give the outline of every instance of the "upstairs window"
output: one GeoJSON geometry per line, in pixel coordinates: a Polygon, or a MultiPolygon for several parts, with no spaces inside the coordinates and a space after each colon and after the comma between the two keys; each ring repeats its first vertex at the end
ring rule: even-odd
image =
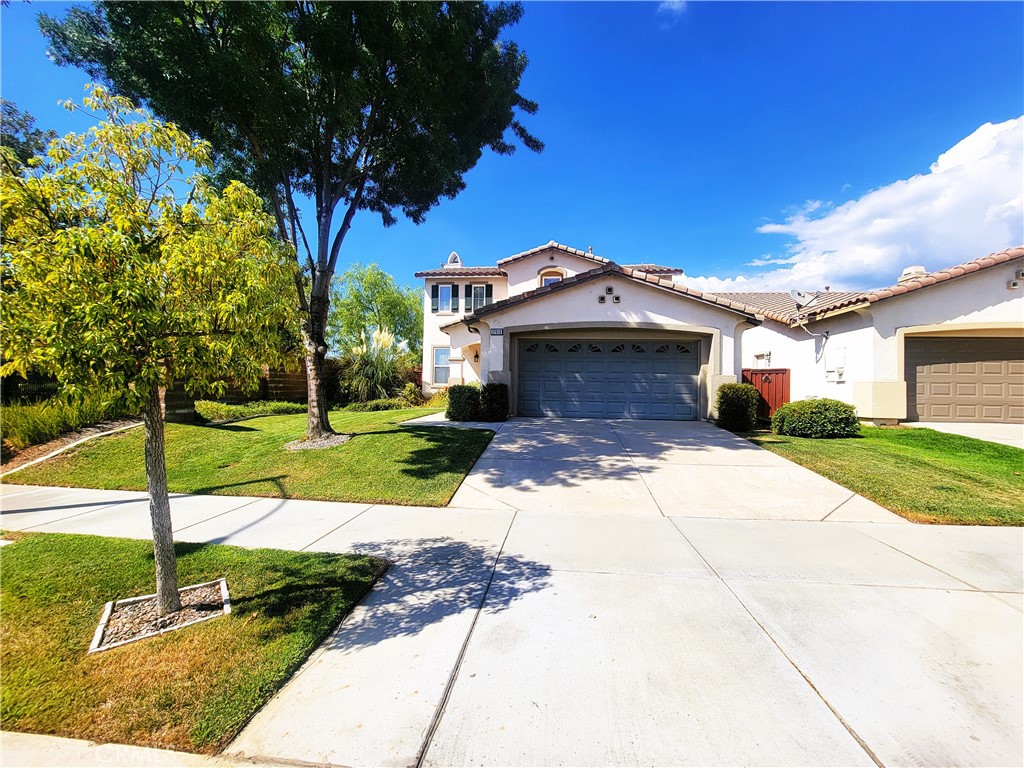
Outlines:
{"type": "Polygon", "coordinates": [[[431,311],[435,313],[449,313],[458,311],[458,293],[457,286],[453,284],[438,284],[431,287],[431,311]]]}
{"type": "Polygon", "coordinates": [[[466,312],[472,312],[478,309],[493,303],[493,286],[490,284],[483,284],[471,285],[467,284],[464,289],[465,307],[466,312]]]}
{"type": "Polygon", "coordinates": [[[564,276],[561,271],[555,270],[548,270],[541,273],[539,277],[541,287],[544,287],[561,280],[564,276]]]}

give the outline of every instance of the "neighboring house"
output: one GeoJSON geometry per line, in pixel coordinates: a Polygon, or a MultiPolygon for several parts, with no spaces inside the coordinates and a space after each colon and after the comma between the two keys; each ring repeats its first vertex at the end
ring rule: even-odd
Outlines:
{"type": "Polygon", "coordinates": [[[666,419],[714,418],[714,395],[721,383],[739,381],[744,369],[788,369],[791,399],[833,397],[856,405],[860,418],[885,424],[903,420],[1024,422],[1024,246],[932,273],[912,267],[890,288],[866,292],[823,292],[795,297],[788,293],[703,293],[674,281],[682,270],[650,264],[620,266],[607,259],[553,242],[501,260],[494,267],[466,267],[454,251],[440,269],[416,273],[424,282],[424,387],[431,391],[455,383],[500,381],[509,384],[512,412],[523,416],[612,417],[666,419]]]}

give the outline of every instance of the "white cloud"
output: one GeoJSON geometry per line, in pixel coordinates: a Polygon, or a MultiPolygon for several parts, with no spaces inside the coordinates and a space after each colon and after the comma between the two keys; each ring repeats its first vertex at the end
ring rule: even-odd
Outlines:
{"type": "Polygon", "coordinates": [[[682,17],[686,10],[687,6],[686,0],[664,0],[657,5],[657,14],[665,20],[660,24],[660,28],[664,31],[671,29],[682,17]]]}
{"type": "Polygon", "coordinates": [[[658,13],[665,13],[677,16],[683,13],[686,9],[686,0],[665,0],[659,4],[657,9],[658,13]]]}
{"type": "Polygon", "coordinates": [[[1024,243],[1024,116],[998,124],[987,123],[937,158],[926,173],[892,183],[836,207],[820,201],[810,201],[783,222],[761,225],[756,231],[767,234],[786,234],[796,239],[787,246],[788,256],[782,260],[765,255],[749,264],[756,267],[784,263],[788,266],[757,274],[723,278],[708,276],[685,278],[687,284],[706,291],[820,289],[829,284],[833,290],[853,290],[892,285],[905,266],[919,263],[931,271],[1024,243]]]}

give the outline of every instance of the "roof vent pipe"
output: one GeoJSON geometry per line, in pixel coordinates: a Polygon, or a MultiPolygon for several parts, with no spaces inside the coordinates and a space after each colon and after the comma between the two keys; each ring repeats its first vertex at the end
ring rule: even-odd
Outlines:
{"type": "Polygon", "coordinates": [[[898,283],[900,284],[920,278],[927,274],[924,266],[918,265],[906,267],[898,279],[898,283]]]}

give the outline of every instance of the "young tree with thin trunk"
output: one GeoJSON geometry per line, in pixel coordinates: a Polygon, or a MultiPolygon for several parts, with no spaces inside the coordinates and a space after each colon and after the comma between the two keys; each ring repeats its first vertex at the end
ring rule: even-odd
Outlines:
{"type": "Polygon", "coordinates": [[[516,23],[523,12],[519,4],[472,2],[214,2],[187,0],[171,3],[97,2],[90,8],[72,8],[61,21],[41,14],[40,25],[56,63],[77,65],[124,95],[146,102],[155,112],[212,143],[221,169],[246,180],[268,200],[281,238],[293,245],[301,270],[294,276],[308,379],[308,439],[330,434],[322,377],[332,280],[344,241],[358,210],[373,211],[389,226],[399,211],[418,224],[441,199],[455,197],[465,186],[464,177],[488,147],[501,155],[515,151],[505,134],[509,131],[532,151],[543,147],[522,125],[517,113],[533,114],[538,106],[517,93],[527,59],[514,43],[499,40],[502,30],[516,23]],[[315,225],[305,227],[298,210],[303,197],[314,203],[315,225]]]}
{"type": "Polygon", "coordinates": [[[53,374],[69,397],[91,390],[111,392],[144,414],[145,458],[153,534],[159,614],[166,615],[180,609],[165,463],[160,390],[179,380],[192,392],[221,392],[233,380],[255,386],[261,375],[261,363],[277,359],[294,312],[287,297],[293,279],[294,257],[275,235],[275,224],[257,195],[241,183],[232,182],[220,193],[201,175],[183,176],[190,165],[202,172],[210,158],[210,145],[156,119],[98,86],[83,100],[86,107],[104,118],[86,134],[70,134],[51,143],[43,163],[25,167],[8,147],[0,148],[0,211],[4,224],[0,250],[3,266],[0,311],[4,361],[0,374],[33,369],[53,374]]]}

